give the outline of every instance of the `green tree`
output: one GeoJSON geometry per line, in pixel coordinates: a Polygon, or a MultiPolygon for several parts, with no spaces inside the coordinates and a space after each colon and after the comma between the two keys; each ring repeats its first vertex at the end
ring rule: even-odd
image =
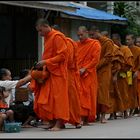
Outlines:
{"type": "MultiPolygon", "coordinates": [[[[140,25],[138,24],[137,24],[136,20],[138,16],[138,9],[136,8],[134,3],[132,2],[134,1],[130,2],[126,2],[120,1],[122,2],[114,2],[114,15],[119,15],[117,16],[123,17],[128,19],[128,26],[127,24],[126,28],[121,29],[123,34],[132,33],[135,35],[140,35],[140,25]]],[[[117,26],[116,28],[118,28],[117,26]]]]}

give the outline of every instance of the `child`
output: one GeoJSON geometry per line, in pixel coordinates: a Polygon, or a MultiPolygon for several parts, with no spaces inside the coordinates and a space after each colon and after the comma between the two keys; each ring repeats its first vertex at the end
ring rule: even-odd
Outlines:
{"type": "Polygon", "coordinates": [[[5,87],[0,86],[0,131],[4,130],[3,129],[3,126],[4,120],[7,120],[11,122],[14,121],[14,115],[13,111],[9,109],[7,103],[6,104],[5,99],[8,95],[9,96],[6,91],[5,87]]]}
{"type": "MultiPolygon", "coordinates": [[[[29,128],[34,127],[30,125],[30,123],[32,120],[36,120],[36,115],[33,109],[33,105],[34,97],[33,93],[30,90],[28,93],[28,100],[25,102],[20,102],[15,101],[15,105],[10,107],[14,110],[15,118],[15,120],[18,121],[22,122],[22,127],[25,128],[29,128]]],[[[20,71],[20,73],[19,78],[21,79],[27,76],[28,74],[29,76],[30,70],[28,69],[24,69],[20,71]]],[[[26,84],[20,87],[23,88],[27,89],[29,84],[28,82],[27,84],[26,84]]]]}

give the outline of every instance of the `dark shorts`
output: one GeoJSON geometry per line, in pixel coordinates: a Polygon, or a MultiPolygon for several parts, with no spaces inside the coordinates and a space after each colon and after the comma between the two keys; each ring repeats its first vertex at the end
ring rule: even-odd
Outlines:
{"type": "Polygon", "coordinates": [[[22,103],[16,103],[16,104],[10,107],[14,112],[14,115],[15,121],[24,123],[27,119],[29,116],[36,117],[36,115],[33,109],[33,103],[31,103],[27,106],[22,103]]]}

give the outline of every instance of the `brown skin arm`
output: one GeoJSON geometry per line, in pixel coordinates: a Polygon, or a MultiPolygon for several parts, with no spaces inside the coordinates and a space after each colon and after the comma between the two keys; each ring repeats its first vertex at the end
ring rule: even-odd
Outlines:
{"type": "Polygon", "coordinates": [[[16,86],[16,88],[18,88],[23,85],[31,81],[31,79],[32,79],[30,75],[29,75],[25,77],[24,78],[19,80],[16,86]]]}

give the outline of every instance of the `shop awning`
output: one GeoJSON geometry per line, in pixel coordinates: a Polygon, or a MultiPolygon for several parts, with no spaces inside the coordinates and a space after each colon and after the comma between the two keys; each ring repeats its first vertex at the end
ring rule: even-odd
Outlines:
{"type": "Polygon", "coordinates": [[[71,3],[70,2],[69,7],[70,5],[76,7],[76,9],[77,7],[76,12],[72,12],[66,11],[64,10],[61,15],[63,17],[71,18],[75,19],[88,20],[92,20],[104,22],[113,23],[123,24],[127,24],[127,19],[125,18],[120,17],[106,12],[101,10],[96,10],[98,9],[93,8],[80,4],[71,3]]]}
{"type": "Polygon", "coordinates": [[[67,11],[74,12],[76,11],[77,7],[70,5],[71,2],[60,2],[58,1],[54,2],[56,1],[51,2],[45,1],[0,1],[0,4],[6,4],[15,6],[19,6],[26,7],[35,8],[47,10],[63,11],[67,11]]]}

